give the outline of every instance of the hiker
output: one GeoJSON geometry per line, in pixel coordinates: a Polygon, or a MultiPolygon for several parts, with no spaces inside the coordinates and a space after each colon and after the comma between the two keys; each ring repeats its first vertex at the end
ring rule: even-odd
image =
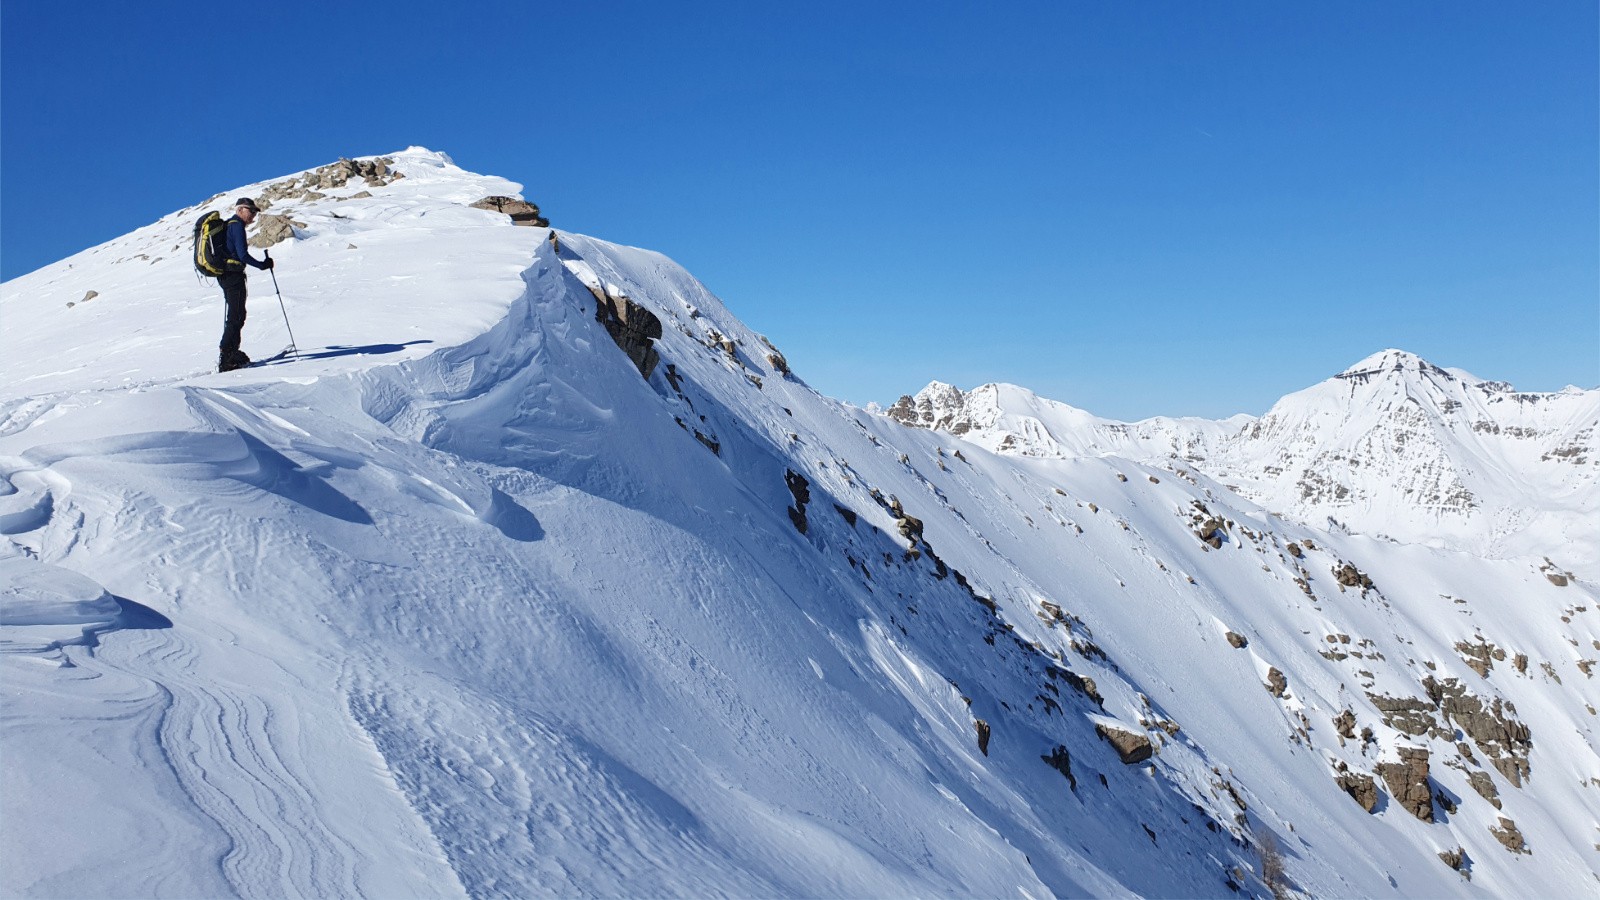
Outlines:
{"type": "Polygon", "coordinates": [[[254,200],[248,196],[236,200],[234,214],[226,223],[226,256],[223,273],[218,278],[226,303],[225,325],[219,348],[219,371],[224,372],[248,366],[252,360],[239,349],[246,316],[246,300],[247,294],[245,264],[261,269],[273,269],[274,262],[270,257],[259,261],[250,255],[245,228],[257,218],[259,210],[254,200]]]}

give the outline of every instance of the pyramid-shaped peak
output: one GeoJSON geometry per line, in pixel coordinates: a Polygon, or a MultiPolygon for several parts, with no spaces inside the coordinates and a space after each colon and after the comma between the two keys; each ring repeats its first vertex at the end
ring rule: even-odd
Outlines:
{"type": "Polygon", "coordinates": [[[1435,375],[1452,380],[1456,377],[1446,370],[1412,353],[1398,349],[1390,348],[1375,353],[1357,362],[1336,376],[1343,379],[1368,379],[1388,373],[1414,373],[1435,375]]]}
{"type": "Polygon", "coordinates": [[[936,380],[931,382],[916,394],[915,399],[920,400],[928,400],[936,403],[943,402],[951,402],[959,404],[963,399],[965,395],[960,389],[953,385],[936,380]]]}

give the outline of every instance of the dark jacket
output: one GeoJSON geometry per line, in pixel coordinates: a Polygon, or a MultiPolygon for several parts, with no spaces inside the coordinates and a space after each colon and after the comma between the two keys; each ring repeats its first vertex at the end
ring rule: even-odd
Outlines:
{"type": "Polygon", "coordinates": [[[259,269],[267,268],[266,260],[258,260],[251,256],[249,251],[245,225],[238,217],[234,216],[227,220],[226,240],[227,244],[227,255],[230,262],[236,260],[241,262],[238,271],[242,272],[244,263],[259,269]]]}

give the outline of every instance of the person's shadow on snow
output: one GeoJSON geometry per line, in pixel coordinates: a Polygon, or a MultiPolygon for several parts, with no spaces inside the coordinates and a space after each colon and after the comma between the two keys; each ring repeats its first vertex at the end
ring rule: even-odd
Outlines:
{"type": "Polygon", "coordinates": [[[335,345],[308,352],[303,351],[293,355],[263,363],[263,365],[272,365],[290,362],[296,360],[314,360],[363,355],[383,355],[398,352],[408,347],[421,344],[431,344],[430,340],[421,339],[403,343],[389,343],[354,346],[335,345]]]}

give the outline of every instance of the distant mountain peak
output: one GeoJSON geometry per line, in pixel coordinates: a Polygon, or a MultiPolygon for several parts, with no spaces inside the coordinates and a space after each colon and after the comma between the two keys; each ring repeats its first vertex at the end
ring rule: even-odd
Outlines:
{"type": "Polygon", "coordinates": [[[958,435],[972,429],[972,424],[966,414],[967,395],[953,385],[938,381],[933,381],[914,395],[903,395],[885,413],[888,417],[908,426],[948,431],[958,435]]]}
{"type": "Polygon", "coordinates": [[[1361,360],[1339,373],[1336,377],[1348,380],[1362,380],[1386,373],[1399,373],[1412,372],[1437,376],[1454,381],[1458,378],[1449,371],[1430,362],[1415,354],[1398,349],[1390,348],[1375,353],[1361,360]]]}

